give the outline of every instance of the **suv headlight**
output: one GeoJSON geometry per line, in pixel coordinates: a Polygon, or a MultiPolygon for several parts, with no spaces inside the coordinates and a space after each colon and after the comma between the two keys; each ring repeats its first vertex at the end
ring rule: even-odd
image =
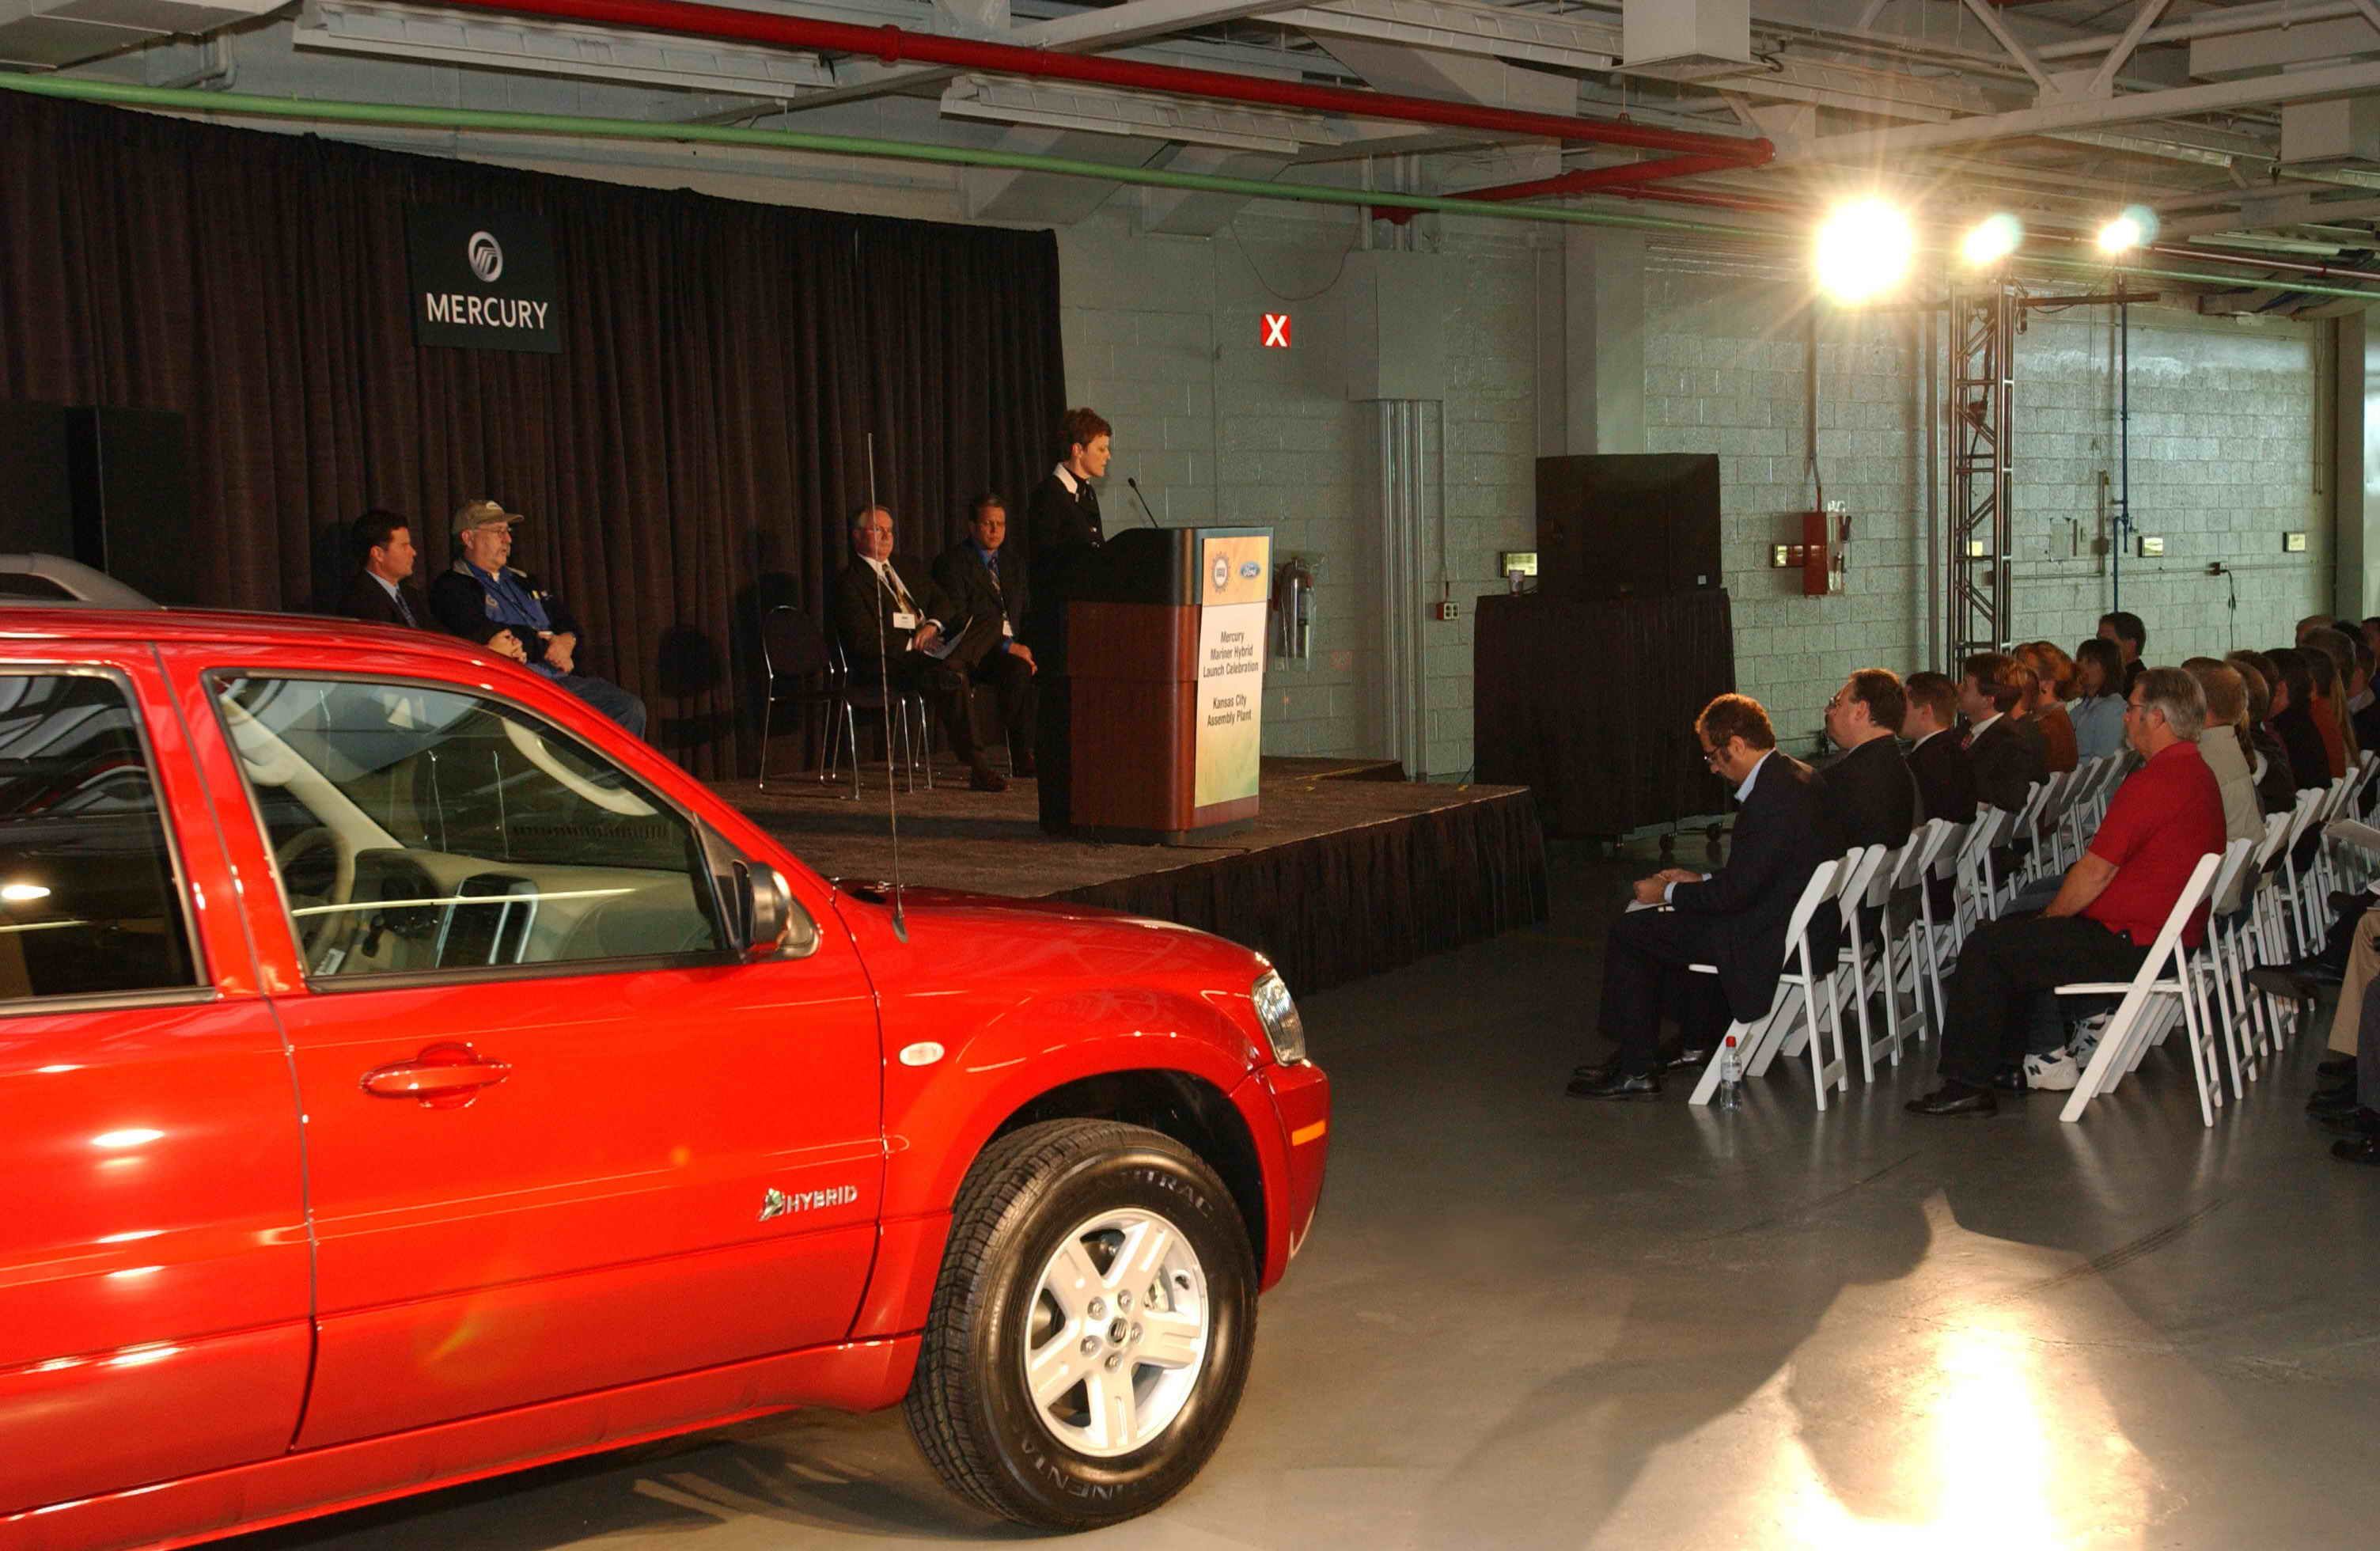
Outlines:
{"type": "Polygon", "coordinates": [[[1277,972],[1269,970],[1254,983],[1251,993],[1257,1013],[1272,1048],[1275,1060],[1285,1065],[1306,1060],[1305,1037],[1301,1018],[1286,986],[1277,972]]]}

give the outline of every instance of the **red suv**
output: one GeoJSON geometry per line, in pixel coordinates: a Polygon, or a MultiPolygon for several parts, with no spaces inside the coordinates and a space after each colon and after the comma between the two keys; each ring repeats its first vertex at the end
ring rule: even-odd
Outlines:
{"type": "Polygon", "coordinates": [[[52,1547],[183,1543],[793,1406],[905,1407],[920,1449],[954,1490],[989,1510],[1042,1527],[1087,1528],[1145,1512],[1187,1483],[1221,1439],[1249,1370],[1257,1290],[1278,1280],[1311,1227],[1323,1173],[1329,1100],[1286,988],[1259,956],[1194,930],[1078,908],[912,892],[903,925],[879,891],[832,886],[666,760],[527,671],[433,635],[263,616],[8,608],[0,629],[0,1545],[52,1547]]]}

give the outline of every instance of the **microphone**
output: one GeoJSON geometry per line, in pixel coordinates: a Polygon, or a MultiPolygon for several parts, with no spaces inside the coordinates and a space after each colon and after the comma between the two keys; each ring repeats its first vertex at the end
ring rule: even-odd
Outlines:
{"type": "Polygon", "coordinates": [[[1127,476],[1125,482],[1141,505],[1149,526],[1154,528],[1165,526],[1156,519],[1138,486],[1135,478],[1127,476]]]}

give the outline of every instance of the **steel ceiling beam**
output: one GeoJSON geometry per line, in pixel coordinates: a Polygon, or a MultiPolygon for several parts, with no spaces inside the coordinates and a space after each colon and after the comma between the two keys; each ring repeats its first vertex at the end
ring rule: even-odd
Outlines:
{"type": "Polygon", "coordinates": [[[2115,124],[2315,100],[2380,91],[2380,63],[2365,63],[2087,100],[2064,100],[2003,114],[1825,137],[1780,155],[1779,162],[1880,160],[1904,151],[1994,140],[2056,130],[2100,128],[2115,124]]]}

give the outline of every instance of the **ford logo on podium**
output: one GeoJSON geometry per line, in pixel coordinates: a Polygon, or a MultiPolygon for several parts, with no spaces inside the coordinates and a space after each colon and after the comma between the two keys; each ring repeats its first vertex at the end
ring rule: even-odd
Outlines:
{"type": "Polygon", "coordinates": [[[1231,576],[1231,566],[1227,557],[1220,554],[1215,559],[1212,569],[1212,582],[1216,590],[1220,591],[1227,589],[1231,576]]]}

